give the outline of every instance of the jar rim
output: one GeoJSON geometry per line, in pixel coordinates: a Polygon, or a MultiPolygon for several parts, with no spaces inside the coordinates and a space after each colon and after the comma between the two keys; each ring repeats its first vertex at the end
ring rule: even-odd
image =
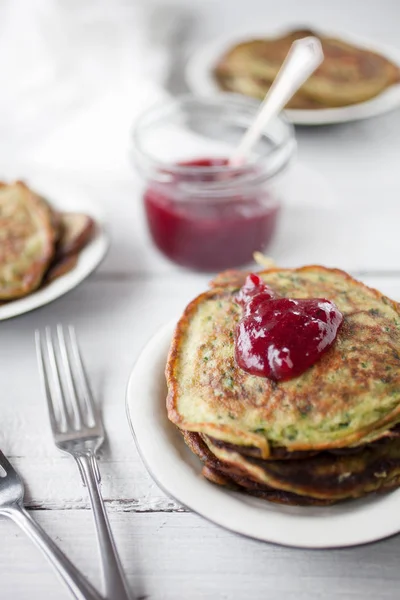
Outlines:
{"type": "MultiPolygon", "coordinates": [[[[243,165],[232,165],[192,166],[159,159],[144,149],[141,140],[141,134],[144,128],[159,120],[161,121],[165,117],[169,110],[176,108],[193,105],[204,105],[205,108],[218,107],[222,99],[225,106],[250,110],[256,114],[259,107],[259,101],[239,94],[223,92],[208,96],[200,96],[188,93],[179,95],[166,101],[159,102],[144,111],[136,120],[132,129],[133,155],[135,163],[153,170],[164,172],[174,176],[179,175],[205,175],[226,174],[240,176],[244,168],[262,166],[277,160],[278,154],[282,153],[282,158],[267,178],[272,178],[284,169],[290,161],[296,148],[296,142],[293,126],[282,113],[273,118],[273,122],[282,124],[286,130],[286,135],[281,143],[275,143],[268,155],[262,154],[253,157],[243,165]]],[[[266,139],[270,139],[266,130],[262,135],[266,139]]]]}

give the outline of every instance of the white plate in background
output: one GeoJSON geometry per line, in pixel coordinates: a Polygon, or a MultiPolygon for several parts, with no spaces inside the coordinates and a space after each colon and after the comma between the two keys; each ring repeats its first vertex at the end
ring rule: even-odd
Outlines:
{"type": "Polygon", "coordinates": [[[175,323],[168,323],[146,345],[132,371],[127,390],[126,404],[128,417],[138,450],[147,468],[159,486],[168,494],[182,504],[213,522],[234,532],[260,540],[289,546],[307,548],[332,548],[358,545],[376,541],[400,532],[400,490],[382,495],[374,495],[364,499],[345,502],[329,507],[299,507],[279,505],[244,494],[230,491],[209,482],[201,476],[201,460],[189,450],[177,429],[166,417],[166,387],[164,371],[175,323]]]}
{"type": "MultiPolygon", "coordinates": [[[[185,71],[186,81],[191,91],[199,95],[208,96],[221,91],[213,75],[213,69],[221,57],[234,46],[244,41],[257,38],[276,37],[296,27],[289,27],[284,30],[255,31],[244,34],[233,34],[226,37],[209,42],[195,51],[187,63],[185,71]]],[[[369,118],[385,113],[400,107],[400,83],[392,86],[374,98],[365,102],[343,107],[320,109],[289,109],[284,112],[291,122],[297,125],[321,125],[347,122],[369,118]]],[[[318,29],[321,34],[332,36],[360,47],[380,53],[400,67],[400,49],[389,47],[369,39],[347,34],[334,32],[325,32],[318,29]]]]}
{"type": "Polygon", "coordinates": [[[45,287],[41,288],[25,297],[0,305],[0,321],[8,319],[26,313],[49,303],[70,291],[78,285],[101,263],[107,252],[109,245],[109,240],[105,230],[104,217],[102,212],[98,205],[89,200],[86,195],[71,189],[67,189],[59,184],[56,193],[48,192],[45,186],[37,186],[29,181],[28,183],[32,188],[48,200],[54,208],[63,211],[79,212],[84,213],[92,217],[96,223],[95,233],[91,240],[80,253],[77,265],[70,271],[56,279],[45,287]]]}

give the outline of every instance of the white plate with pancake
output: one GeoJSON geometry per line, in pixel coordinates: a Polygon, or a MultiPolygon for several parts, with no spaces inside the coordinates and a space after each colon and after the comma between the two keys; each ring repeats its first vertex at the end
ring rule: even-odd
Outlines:
{"type": "Polygon", "coordinates": [[[128,385],[126,403],[128,417],[138,450],[147,468],[159,486],[169,495],[188,508],[213,522],[234,532],[260,540],[289,546],[307,548],[334,548],[366,544],[400,532],[399,490],[382,495],[372,495],[364,499],[349,501],[326,507],[299,507],[279,505],[244,494],[227,490],[209,482],[201,476],[201,462],[186,446],[179,431],[167,418],[165,402],[167,393],[164,372],[168,352],[175,324],[174,322],[166,325],[149,341],[133,368],[128,385]]]}
{"type": "Polygon", "coordinates": [[[96,226],[94,234],[86,246],[80,251],[78,261],[75,267],[70,271],[61,276],[57,277],[54,281],[24,297],[4,303],[0,305],[0,321],[15,317],[38,308],[51,302],[73,289],[89,276],[105,257],[109,246],[109,239],[105,229],[104,217],[101,208],[90,200],[86,195],[78,190],[60,185],[52,192],[52,187],[36,185],[30,181],[26,181],[34,191],[42,195],[49,201],[52,207],[61,211],[85,213],[94,219],[96,226]]]}
{"type": "MultiPolygon", "coordinates": [[[[213,75],[214,68],[220,59],[229,49],[242,42],[252,39],[280,36],[292,27],[288,27],[284,30],[250,31],[246,33],[234,34],[212,41],[197,49],[187,62],[185,73],[186,83],[193,93],[203,96],[207,96],[222,92],[213,75]]],[[[289,109],[284,112],[292,123],[298,125],[322,125],[348,122],[370,118],[393,110],[400,107],[400,83],[392,86],[374,98],[364,102],[342,107],[319,109],[289,109]]],[[[360,47],[377,52],[400,66],[400,50],[362,37],[334,32],[321,31],[318,27],[318,31],[322,34],[331,36],[360,47]]]]}

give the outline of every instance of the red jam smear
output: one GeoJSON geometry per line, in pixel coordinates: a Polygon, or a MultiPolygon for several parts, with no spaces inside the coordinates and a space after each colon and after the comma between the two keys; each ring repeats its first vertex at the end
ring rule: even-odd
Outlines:
{"type": "MultiPolygon", "coordinates": [[[[223,201],[218,198],[207,197],[206,201],[202,197],[190,194],[182,201],[182,191],[178,189],[181,182],[196,183],[217,181],[230,176],[224,173],[203,173],[199,170],[198,174],[192,172],[177,175],[172,182],[165,183],[155,182],[150,184],[144,195],[145,210],[151,235],[157,247],[171,260],[183,266],[202,271],[222,270],[247,264],[252,260],[253,251],[265,249],[270,241],[275,230],[279,208],[265,188],[265,184],[255,186],[253,191],[246,191],[245,195],[232,191],[232,195],[223,201]]],[[[227,159],[202,158],[178,164],[189,167],[219,167],[227,165],[227,159]]]]}
{"type": "Polygon", "coordinates": [[[263,283],[259,276],[250,274],[237,296],[237,302],[244,308],[244,314],[236,329],[235,344],[235,358],[239,367],[251,374],[269,378],[276,381],[289,379],[298,376],[316,363],[319,359],[333,344],[343,320],[343,316],[334,303],[324,298],[294,299],[278,297],[270,287],[263,283]]]}

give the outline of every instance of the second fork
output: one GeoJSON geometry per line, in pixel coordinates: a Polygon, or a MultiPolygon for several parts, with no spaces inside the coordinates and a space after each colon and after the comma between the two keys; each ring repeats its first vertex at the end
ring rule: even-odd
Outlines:
{"type": "Polygon", "coordinates": [[[55,443],[59,449],[72,455],[77,463],[84,484],[88,489],[96,526],[106,596],[111,600],[129,600],[130,596],[128,587],[116,549],[100,489],[100,474],[95,453],[104,441],[104,430],[99,414],[96,409],[79,349],[74,328],[69,326],[67,336],[62,326],[58,325],[56,336],[51,332],[50,328],[46,328],[44,336],[39,331],[35,332],[36,347],[40,373],[48,405],[51,426],[55,443]]]}

